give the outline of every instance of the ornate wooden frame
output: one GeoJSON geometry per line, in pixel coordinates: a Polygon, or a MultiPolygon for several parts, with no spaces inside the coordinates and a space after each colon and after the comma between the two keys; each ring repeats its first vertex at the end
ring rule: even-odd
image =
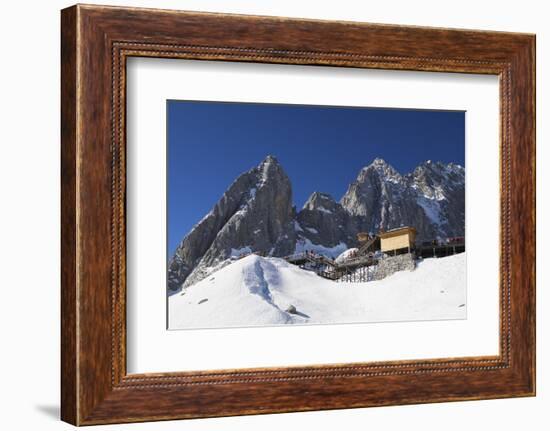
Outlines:
{"type": "Polygon", "coordinates": [[[535,395],[535,35],[261,17],[79,5],[62,10],[61,44],[62,50],[62,151],[62,376],[61,419],[77,425],[374,406],[535,395]],[[125,67],[128,56],[138,56],[233,61],[492,74],[500,76],[501,136],[501,200],[500,355],[493,357],[468,357],[413,361],[344,364],[321,366],[127,375],[125,364],[125,67]]]}

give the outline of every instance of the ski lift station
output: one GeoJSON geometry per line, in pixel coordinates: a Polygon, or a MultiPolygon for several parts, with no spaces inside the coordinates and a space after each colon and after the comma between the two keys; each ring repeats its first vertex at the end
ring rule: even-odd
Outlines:
{"type": "Polygon", "coordinates": [[[416,229],[413,227],[402,227],[379,233],[380,243],[380,249],[383,253],[396,254],[407,253],[414,249],[416,238],[416,229]]]}

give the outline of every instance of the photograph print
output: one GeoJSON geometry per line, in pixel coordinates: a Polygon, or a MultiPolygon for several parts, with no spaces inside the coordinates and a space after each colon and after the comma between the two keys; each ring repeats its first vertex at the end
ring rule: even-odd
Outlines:
{"type": "Polygon", "coordinates": [[[465,111],[453,111],[169,100],[167,104],[167,297],[168,329],[188,329],[466,319],[465,192],[465,111]]]}

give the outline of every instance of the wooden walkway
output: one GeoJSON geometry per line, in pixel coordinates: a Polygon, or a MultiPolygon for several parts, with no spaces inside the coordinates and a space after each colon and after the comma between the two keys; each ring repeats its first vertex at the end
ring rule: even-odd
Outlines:
{"type": "Polygon", "coordinates": [[[458,243],[441,244],[437,244],[423,245],[416,248],[415,251],[417,257],[427,258],[434,257],[443,257],[461,253],[465,251],[465,242],[456,242],[458,243]]]}
{"type": "Polygon", "coordinates": [[[373,236],[363,244],[360,246],[357,252],[360,255],[366,255],[368,252],[375,251],[370,249],[376,245],[374,244],[380,245],[380,238],[378,235],[374,235],[376,236],[373,236]]]}
{"type": "Polygon", "coordinates": [[[334,261],[323,256],[305,252],[285,257],[285,259],[290,263],[298,266],[301,268],[311,270],[315,272],[320,276],[327,279],[335,280],[335,273],[336,265],[334,261]]]}
{"type": "Polygon", "coordinates": [[[378,260],[368,256],[361,256],[338,263],[323,256],[311,253],[301,253],[294,255],[288,256],[284,259],[290,263],[298,266],[301,268],[313,271],[322,277],[334,281],[347,281],[354,282],[369,281],[370,276],[372,271],[368,271],[366,268],[377,264],[378,260]]]}
{"type": "MultiPolygon", "coordinates": [[[[371,281],[373,277],[373,266],[378,265],[379,259],[365,253],[357,256],[337,263],[333,260],[321,255],[309,252],[304,252],[297,254],[288,256],[283,258],[290,263],[298,266],[303,269],[309,270],[326,279],[339,282],[364,282],[371,281]]],[[[465,250],[465,241],[443,244],[437,243],[420,245],[409,251],[413,253],[418,257],[426,258],[437,257],[443,257],[464,252],[465,250]]]]}

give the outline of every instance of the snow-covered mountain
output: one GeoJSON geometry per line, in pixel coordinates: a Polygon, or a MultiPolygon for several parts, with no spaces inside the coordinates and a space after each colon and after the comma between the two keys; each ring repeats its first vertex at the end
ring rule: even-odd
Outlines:
{"type": "Polygon", "coordinates": [[[169,329],[180,329],[323,323],[348,323],[417,320],[462,319],[466,318],[465,253],[438,259],[427,259],[420,262],[414,271],[402,271],[382,280],[365,283],[350,283],[343,287],[308,271],[304,271],[280,258],[251,255],[234,262],[192,286],[169,297],[168,303],[169,329]]]}
{"type": "Polygon", "coordinates": [[[168,277],[169,294],[196,283],[244,255],[255,252],[270,256],[284,256],[304,250],[313,250],[335,258],[347,249],[357,245],[356,234],[362,231],[377,233],[381,228],[386,230],[401,226],[414,226],[418,232],[418,240],[464,235],[464,168],[458,165],[427,161],[410,173],[403,176],[382,159],[377,159],[362,169],[339,202],[326,193],[314,192],[299,212],[294,208],[290,181],[279,162],[273,156],[269,156],[257,166],[239,176],[212,209],[190,232],[182,241],[169,262],[168,277]]]}
{"type": "Polygon", "coordinates": [[[359,225],[362,230],[374,233],[402,226],[414,226],[417,230],[418,240],[422,240],[458,236],[464,236],[465,204],[465,175],[464,168],[453,163],[445,164],[438,162],[427,161],[419,166],[411,173],[402,175],[382,159],[378,158],[361,170],[340,201],[343,208],[351,215],[362,217],[359,225]]]}
{"type": "Polygon", "coordinates": [[[209,213],[198,223],[193,228],[180,244],[169,262],[168,277],[168,286],[171,291],[193,284],[242,255],[253,252],[260,252],[278,256],[283,256],[293,253],[296,244],[294,223],[295,216],[292,204],[292,193],[290,181],[277,160],[269,155],[260,165],[242,174],[234,181],[209,213]]]}

